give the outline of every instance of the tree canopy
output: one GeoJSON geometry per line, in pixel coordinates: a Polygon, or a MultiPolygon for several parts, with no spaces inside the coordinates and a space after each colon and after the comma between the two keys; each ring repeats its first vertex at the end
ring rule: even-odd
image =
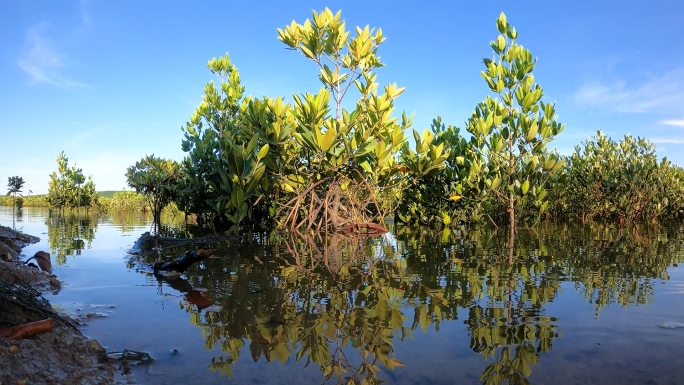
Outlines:
{"type": "Polygon", "coordinates": [[[97,194],[95,185],[89,175],[86,179],[81,168],[74,166],[69,167],[69,161],[65,153],[62,151],[57,158],[58,169],[50,174],[48,194],[48,203],[51,208],[65,209],[70,209],[83,207],[87,208],[97,204],[97,194]]]}
{"type": "Polygon", "coordinates": [[[322,88],[292,96],[292,104],[282,97],[247,97],[238,70],[228,54],[209,60],[206,67],[219,78],[205,85],[203,100],[182,129],[184,137],[181,146],[186,155],[177,171],[165,171],[163,182],[144,179],[155,173],[149,164],[137,164],[126,174],[137,192],[168,194],[184,212],[197,214],[200,220],[239,229],[243,226],[279,227],[302,232],[329,232],[384,231],[386,217],[409,223],[448,226],[486,221],[509,227],[511,241],[517,226],[534,224],[543,217],[590,218],[607,213],[623,222],[680,215],[684,209],[682,169],[666,161],[657,162],[650,142],[628,138],[618,144],[602,136],[585,143],[585,152],[599,168],[582,161],[584,155],[562,156],[548,146],[565,128],[557,116],[555,104],[543,101],[544,91],[532,75],[538,60],[518,42],[518,33],[502,12],[496,22],[498,35],[490,43],[493,57],[483,59],[484,69],[481,74],[491,94],[477,105],[462,130],[435,117],[429,130],[411,130],[412,116],[395,110],[395,101],[406,90],[395,83],[380,85],[377,70],[385,65],[378,55],[386,38],[381,29],[367,26],[348,29],[340,13],[325,9],[300,23],[294,21],[278,30],[278,40],[311,63],[322,88]],[[646,183],[654,187],[645,195],[635,183],[646,183]],[[165,179],[173,173],[177,179],[165,179]]]}

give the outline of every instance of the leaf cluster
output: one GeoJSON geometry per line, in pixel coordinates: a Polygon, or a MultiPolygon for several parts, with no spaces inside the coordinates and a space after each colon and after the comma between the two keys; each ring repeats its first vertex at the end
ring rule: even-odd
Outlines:
{"type": "Polygon", "coordinates": [[[509,224],[514,227],[516,223],[515,210],[522,210],[523,214],[530,213],[529,207],[539,217],[549,206],[547,198],[553,180],[557,178],[562,169],[564,161],[560,156],[546,147],[565,127],[557,121],[554,105],[542,102],[543,90],[534,80],[533,72],[536,62],[529,51],[516,42],[518,34],[506,21],[506,16],[502,13],[497,21],[497,29],[501,34],[490,44],[495,54],[492,59],[484,59],[485,71],[480,72],[495,97],[486,96],[485,101],[478,103],[466,126],[470,139],[462,137],[458,128],[444,125],[439,118],[433,120],[432,131],[436,136],[435,144],[451,149],[445,164],[414,185],[413,194],[400,209],[397,217],[405,222],[441,223],[445,225],[488,219],[509,224]]]}
{"type": "Polygon", "coordinates": [[[384,38],[380,29],[356,28],[355,35],[346,30],[340,12],[334,14],[327,8],[302,24],[294,23],[277,31],[282,42],[316,64],[323,87],[315,94],[293,95],[294,104],[285,103],[281,97],[245,98],[238,73],[227,56],[210,60],[208,66],[221,80],[220,86],[207,84],[203,101],[184,128],[183,150],[188,154],[183,163],[184,177],[180,180],[178,204],[183,211],[196,212],[212,221],[225,221],[231,224],[275,222],[290,229],[336,229],[372,221],[381,222],[397,205],[411,173],[424,174],[441,167],[449,152],[445,145],[433,145],[434,135],[424,133],[414,152],[407,144],[404,132],[413,120],[405,114],[394,118],[394,100],[405,90],[392,83],[380,89],[374,71],[382,65],[377,51],[384,38]],[[359,95],[351,110],[343,107],[343,98],[351,92],[359,95]]]}
{"type": "Polygon", "coordinates": [[[574,153],[567,158],[567,165],[564,170],[565,176],[558,185],[554,197],[553,215],[585,221],[595,219],[605,220],[610,219],[625,222],[652,221],[658,219],[681,216],[684,211],[684,171],[665,158],[659,160],[655,152],[656,146],[645,138],[635,138],[627,134],[620,142],[614,141],[599,130],[596,135],[576,147],[574,153]]]}
{"type": "Polygon", "coordinates": [[[73,166],[69,167],[69,161],[63,151],[57,156],[57,172],[53,171],[50,175],[47,200],[50,208],[69,209],[84,207],[89,208],[97,205],[97,192],[91,176],[85,177],[82,170],[73,166]]]}
{"type": "Polygon", "coordinates": [[[177,193],[177,187],[180,176],[180,166],[177,162],[156,157],[153,155],[148,155],[128,168],[126,173],[127,183],[134,191],[143,195],[154,217],[154,222],[156,226],[160,225],[160,217],[162,209],[175,200],[177,193]]]}

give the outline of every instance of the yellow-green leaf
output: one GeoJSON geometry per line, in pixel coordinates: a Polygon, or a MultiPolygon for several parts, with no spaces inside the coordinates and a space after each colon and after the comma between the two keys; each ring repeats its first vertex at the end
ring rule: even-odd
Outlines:
{"type": "Polygon", "coordinates": [[[537,134],[538,132],[538,125],[536,120],[534,120],[531,124],[531,125],[526,136],[526,140],[527,142],[531,142],[537,134]]]}
{"type": "Polygon", "coordinates": [[[363,169],[369,173],[372,173],[372,169],[368,162],[367,161],[363,161],[360,165],[363,169]]]}
{"type": "Polygon", "coordinates": [[[261,159],[265,157],[268,153],[269,149],[269,145],[267,144],[265,144],[260,150],[258,154],[258,158],[261,159]]]}
{"type": "Polygon", "coordinates": [[[530,185],[529,180],[525,180],[521,187],[522,193],[524,195],[528,193],[530,185]]]}
{"type": "Polygon", "coordinates": [[[335,140],[337,136],[337,131],[334,125],[333,126],[329,128],[323,136],[321,140],[321,148],[323,151],[327,151],[331,147],[335,140]]]}

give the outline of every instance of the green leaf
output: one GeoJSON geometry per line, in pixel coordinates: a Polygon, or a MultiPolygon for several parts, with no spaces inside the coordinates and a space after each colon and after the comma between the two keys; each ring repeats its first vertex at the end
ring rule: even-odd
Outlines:
{"type": "Polygon", "coordinates": [[[295,190],[290,183],[286,182],[284,182],[281,186],[284,191],[290,193],[294,192],[295,190]]]}
{"type": "Polygon", "coordinates": [[[361,156],[374,151],[376,146],[378,142],[374,139],[370,139],[364,143],[357,154],[357,156],[361,156]]]}
{"type": "Polygon", "coordinates": [[[285,364],[289,358],[290,352],[288,348],[286,343],[280,343],[276,345],[275,349],[275,353],[278,360],[283,364],[285,364]]]}
{"type": "Polygon", "coordinates": [[[450,217],[446,212],[442,212],[442,221],[445,226],[449,226],[452,222],[451,218],[450,217]]]}
{"type": "Polygon", "coordinates": [[[524,180],[526,181],[522,184],[521,189],[523,195],[527,194],[527,193],[529,190],[530,184],[529,180],[524,180]]]}
{"type": "Polygon", "coordinates": [[[370,165],[367,161],[363,161],[360,165],[364,170],[370,174],[374,173],[370,165]]]}
{"type": "Polygon", "coordinates": [[[271,335],[270,330],[264,327],[263,326],[260,330],[261,337],[266,340],[269,341],[271,340],[271,335]]]}
{"type": "Polygon", "coordinates": [[[239,207],[244,204],[245,200],[244,194],[243,190],[239,187],[236,187],[232,190],[231,195],[231,202],[235,208],[239,207]]]}
{"type": "Polygon", "coordinates": [[[246,187],[247,187],[247,192],[251,195],[256,189],[259,185],[261,181],[263,175],[265,171],[266,167],[265,165],[262,165],[256,169],[251,177],[249,182],[246,187]]]}
{"type": "Polygon", "coordinates": [[[533,120],[527,134],[525,138],[527,142],[531,142],[536,136],[538,132],[538,125],[536,120],[533,120]]]}
{"type": "Polygon", "coordinates": [[[270,148],[268,144],[265,144],[260,150],[258,154],[258,159],[262,159],[268,154],[269,148],[270,148]]]}
{"type": "Polygon", "coordinates": [[[497,46],[499,50],[499,51],[503,51],[506,45],[506,43],[505,38],[501,35],[500,34],[497,38],[497,46]]]}
{"type": "Polygon", "coordinates": [[[324,135],[321,140],[321,149],[325,152],[327,152],[334,142],[337,136],[337,131],[334,125],[328,129],[324,135]]]}

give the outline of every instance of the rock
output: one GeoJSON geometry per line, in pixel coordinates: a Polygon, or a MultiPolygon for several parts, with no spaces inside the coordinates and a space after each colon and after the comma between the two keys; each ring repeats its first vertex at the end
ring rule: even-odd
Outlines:
{"type": "Polygon", "coordinates": [[[207,312],[218,312],[223,309],[222,308],[222,307],[223,306],[214,304],[214,305],[208,307],[204,309],[206,313],[207,312]]]}
{"type": "Polygon", "coordinates": [[[19,350],[19,349],[16,345],[12,345],[9,349],[9,352],[13,354],[18,352],[19,350]]]}
{"type": "Polygon", "coordinates": [[[0,238],[0,242],[4,242],[7,246],[16,252],[20,252],[22,248],[22,247],[17,244],[12,238],[0,238]]]}
{"type": "Polygon", "coordinates": [[[46,252],[42,251],[37,251],[34,256],[25,261],[26,262],[31,261],[29,260],[34,259],[43,271],[45,271],[49,273],[51,273],[52,269],[50,254],[46,252]]]}
{"type": "Polygon", "coordinates": [[[0,254],[6,255],[9,259],[13,259],[12,260],[17,258],[19,254],[15,251],[13,250],[7,245],[3,242],[0,242],[0,254]]]}
{"type": "Polygon", "coordinates": [[[88,319],[95,318],[104,318],[108,317],[108,314],[103,313],[99,312],[90,312],[92,313],[87,313],[86,316],[88,319]]]}
{"type": "MultiPolygon", "coordinates": [[[[19,247],[20,249],[28,244],[38,242],[40,238],[33,236],[23,234],[8,227],[0,226],[0,240],[2,240],[1,244],[5,244],[5,241],[10,240],[6,243],[12,244],[19,247]]],[[[6,244],[7,247],[10,248],[10,246],[6,244]]]]}
{"type": "Polygon", "coordinates": [[[90,349],[94,350],[99,351],[103,350],[102,346],[99,343],[99,342],[93,339],[91,339],[86,342],[86,346],[90,349]]]}

